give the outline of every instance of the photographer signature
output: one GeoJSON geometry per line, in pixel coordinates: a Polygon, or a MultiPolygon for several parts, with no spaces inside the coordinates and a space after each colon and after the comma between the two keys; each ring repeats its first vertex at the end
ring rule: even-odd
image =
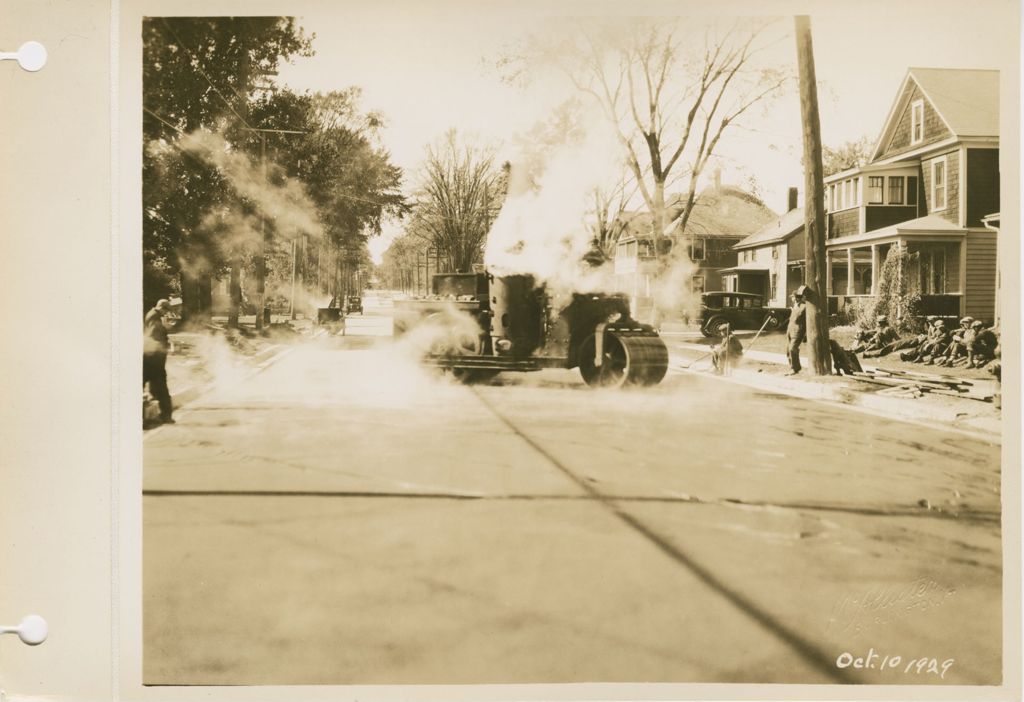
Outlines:
{"type": "Polygon", "coordinates": [[[870,589],[857,595],[844,595],[837,600],[827,621],[826,632],[859,634],[874,626],[885,625],[913,613],[927,611],[940,606],[956,593],[956,588],[928,578],[920,578],[904,585],[892,585],[870,589]]]}

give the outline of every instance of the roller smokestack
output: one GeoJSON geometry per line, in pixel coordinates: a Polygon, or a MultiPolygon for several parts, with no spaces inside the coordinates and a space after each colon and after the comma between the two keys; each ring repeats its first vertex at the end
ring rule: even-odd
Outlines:
{"type": "Polygon", "coordinates": [[[797,208],[798,196],[798,188],[794,187],[790,187],[788,190],[787,209],[786,210],[787,213],[797,208]]]}

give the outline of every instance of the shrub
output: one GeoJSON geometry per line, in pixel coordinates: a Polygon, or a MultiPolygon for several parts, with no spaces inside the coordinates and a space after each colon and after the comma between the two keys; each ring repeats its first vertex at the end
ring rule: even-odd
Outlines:
{"type": "Polygon", "coordinates": [[[920,319],[923,309],[919,286],[918,276],[919,254],[907,252],[904,247],[892,245],[881,268],[877,295],[866,318],[872,327],[876,315],[886,315],[892,327],[902,333],[916,333],[920,327],[920,319]]]}

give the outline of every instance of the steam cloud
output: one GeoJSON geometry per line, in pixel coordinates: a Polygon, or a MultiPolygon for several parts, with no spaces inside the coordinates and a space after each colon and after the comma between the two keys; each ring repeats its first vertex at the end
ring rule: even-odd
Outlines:
{"type": "MultiPolygon", "coordinates": [[[[623,279],[616,279],[612,260],[595,269],[581,261],[591,247],[592,233],[584,222],[595,214],[590,211],[594,188],[608,189],[622,177],[624,166],[619,140],[607,124],[593,118],[574,132],[575,138],[542,152],[543,164],[532,185],[528,156],[513,164],[508,197],[488,236],[484,257],[485,264],[494,274],[531,274],[545,284],[555,300],[567,301],[571,292],[623,291],[623,279]]],[[[639,295],[652,297],[659,313],[678,312],[693,304],[690,281],[696,267],[690,260],[685,246],[679,245],[665,259],[663,268],[640,286],[639,295]]],[[[630,204],[633,210],[646,211],[643,200],[630,204]]]]}

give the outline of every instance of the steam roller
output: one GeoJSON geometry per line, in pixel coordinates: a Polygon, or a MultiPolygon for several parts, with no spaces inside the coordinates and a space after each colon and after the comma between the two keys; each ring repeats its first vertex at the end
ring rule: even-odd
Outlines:
{"type": "Polygon", "coordinates": [[[501,372],[529,372],[549,368],[578,368],[586,385],[597,387],[654,386],[665,377],[668,366],[668,350],[655,328],[631,319],[628,296],[618,293],[572,293],[556,298],[530,275],[497,275],[487,273],[445,274],[433,276],[431,296],[395,302],[395,335],[401,336],[416,328],[421,338],[431,339],[424,351],[424,364],[448,371],[461,382],[482,382],[501,372]]]}

